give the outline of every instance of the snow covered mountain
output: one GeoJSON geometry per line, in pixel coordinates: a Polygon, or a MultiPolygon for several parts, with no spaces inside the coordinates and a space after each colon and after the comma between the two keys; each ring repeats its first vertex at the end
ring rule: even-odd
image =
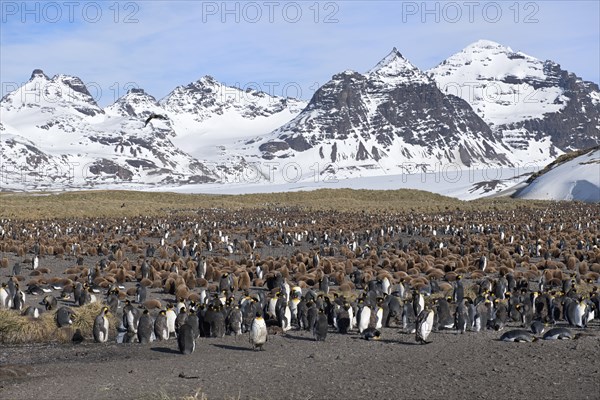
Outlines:
{"type": "MultiPolygon", "coordinates": [[[[550,60],[543,62],[493,42],[478,41],[426,73],[420,70],[394,49],[368,72],[343,71],[319,88],[309,102],[225,85],[209,76],[176,88],[160,101],[141,89],[133,89],[108,107],[100,109],[80,79],[66,75],[48,76],[36,69],[27,83],[0,100],[0,178],[2,189],[60,189],[98,187],[154,188],[181,185],[197,188],[207,183],[277,186],[291,189],[351,178],[393,180],[395,188],[411,173],[441,175],[449,183],[447,192],[465,199],[499,192],[526,178],[532,164],[542,167],[567,151],[600,145],[600,91],[595,83],[585,82],[550,60]],[[496,178],[486,176],[467,182],[474,171],[484,168],[514,170],[519,173],[496,178]],[[446,175],[463,174],[460,186],[446,175]]],[[[432,190],[421,178],[412,182],[432,190]]]]}
{"type": "Polygon", "coordinates": [[[531,177],[524,185],[520,185],[512,197],[528,199],[557,200],[577,200],[587,202],[600,202],[600,145],[591,149],[565,154],[539,173],[531,177]]]}
{"type": "Polygon", "coordinates": [[[475,112],[488,123],[494,133],[499,134],[516,161],[520,163],[536,162],[541,165],[549,162],[564,152],[591,147],[600,143],[600,91],[597,84],[584,81],[572,73],[561,69],[560,65],[552,61],[542,61],[521,52],[515,52],[510,48],[491,41],[480,40],[450,57],[434,68],[428,71],[428,75],[435,80],[442,91],[459,96],[470,104],[475,112]]]}
{"type": "Polygon", "coordinates": [[[220,83],[210,76],[204,77],[185,86],[180,86],[176,88],[159,103],[169,117],[176,134],[172,141],[181,148],[185,148],[193,157],[210,159],[215,164],[235,164],[244,160],[237,154],[232,154],[230,150],[235,142],[259,135],[263,135],[279,127],[297,115],[306,105],[305,101],[275,96],[256,90],[245,90],[220,83]]]}
{"type": "Polygon", "coordinates": [[[439,90],[434,81],[409,62],[395,48],[372,69],[364,74],[352,71],[345,71],[336,75],[316,92],[306,108],[292,120],[268,135],[245,143],[260,151],[257,157],[267,160],[284,160],[306,166],[317,163],[334,165],[337,174],[348,176],[378,175],[404,172],[415,165],[424,170],[434,170],[435,165],[446,165],[451,163],[459,167],[469,167],[476,164],[502,166],[511,164],[499,140],[484,121],[472,110],[468,103],[456,96],[446,95],[439,90]]]}
{"type": "MultiPolygon", "coordinates": [[[[2,164],[5,185],[10,181],[13,185],[33,189],[52,188],[87,187],[108,183],[126,183],[137,182],[149,185],[171,183],[193,183],[214,181],[214,175],[200,162],[174,145],[168,138],[174,133],[166,124],[156,123],[146,125],[136,112],[125,105],[133,102],[121,101],[109,108],[106,112],[97,105],[80,78],[59,74],[50,79],[40,70],[34,70],[28,82],[18,89],[8,94],[0,101],[2,164]]],[[[140,91],[127,95],[152,103],[152,98],[140,91]]]]}

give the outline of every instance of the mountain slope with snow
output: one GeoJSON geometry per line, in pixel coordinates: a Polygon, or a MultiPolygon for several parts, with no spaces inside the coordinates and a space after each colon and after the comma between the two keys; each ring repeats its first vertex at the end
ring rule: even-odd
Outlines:
{"type": "MultiPolygon", "coordinates": [[[[551,61],[542,61],[490,41],[478,41],[425,73],[394,49],[365,74],[348,70],[334,75],[331,80],[317,90],[309,102],[270,95],[260,91],[227,86],[208,76],[177,88],[160,100],[140,89],[133,89],[106,108],[100,108],[79,78],[66,75],[48,76],[36,69],[27,83],[0,99],[0,171],[3,188],[23,190],[125,187],[140,189],[190,185],[191,190],[208,183],[233,185],[233,191],[275,188],[313,187],[336,181],[369,187],[367,180],[376,179],[380,184],[410,177],[411,185],[419,184],[418,174],[447,176],[462,171],[468,180],[447,187],[448,193],[466,199],[498,193],[527,178],[521,171],[533,172],[565,152],[600,144],[600,91],[595,83],[586,82],[551,61]],[[469,178],[472,172],[487,169],[516,171],[516,176],[469,178]]],[[[433,190],[430,182],[421,181],[422,189],[433,190]]]]}
{"type": "Polygon", "coordinates": [[[600,202],[600,145],[592,149],[566,154],[551,164],[544,170],[527,181],[526,186],[518,190],[512,197],[527,199],[556,200],[575,200],[587,202],[600,202]]]}
{"type": "Polygon", "coordinates": [[[1,121],[3,130],[0,140],[3,152],[3,164],[17,180],[14,185],[34,189],[53,187],[88,187],[100,184],[111,184],[129,182],[142,182],[148,185],[171,183],[196,183],[214,180],[214,175],[200,162],[178,148],[169,140],[172,130],[163,124],[146,124],[135,112],[119,108],[118,104],[111,107],[106,112],[97,105],[79,78],[61,75],[49,78],[40,70],[34,70],[30,80],[20,88],[6,95],[0,102],[1,121]]]}
{"type": "Polygon", "coordinates": [[[365,75],[350,70],[337,74],[316,92],[306,108],[292,120],[268,135],[246,142],[246,146],[261,152],[253,157],[249,154],[246,159],[265,160],[277,160],[305,165],[322,165],[324,171],[331,166],[342,176],[363,176],[402,173],[410,169],[433,170],[436,165],[453,165],[470,167],[475,164],[503,166],[512,165],[502,146],[484,121],[474,113],[469,105],[460,98],[443,94],[432,80],[402,56],[397,50],[394,50],[365,75]]]}
{"type": "Polygon", "coordinates": [[[428,72],[429,76],[436,81],[442,91],[459,96],[469,103],[477,114],[487,122],[493,131],[501,136],[504,144],[510,148],[515,157],[523,162],[547,163],[564,152],[593,146],[600,143],[600,91],[597,84],[583,81],[575,75],[561,69],[560,65],[552,61],[542,61],[521,52],[515,52],[510,48],[491,41],[480,40],[453,55],[428,72]]]}
{"type": "Polygon", "coordinates": [[[306,102],[297,99],[274,96],[252,89],[244,90],[222,84],[210,76],[206,76],[197,81],[177,88],[159,102],[177,135],[172,140],[178,147],[183,148],[196,158],[207,159],[216,164],[233,163],[240,161],[239,155],[228,152],[234,143],[258,135],[263,135],[281,126],[294,117],[306,106],[306,102]]]}

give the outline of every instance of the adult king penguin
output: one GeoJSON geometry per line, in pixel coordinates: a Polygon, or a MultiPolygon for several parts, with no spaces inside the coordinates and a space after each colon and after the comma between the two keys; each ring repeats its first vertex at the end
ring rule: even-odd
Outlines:
{"type": "Polygon", "coordinates": [[[266,342],[268,338],[268,334],[266,324],[264,319],[258,312],[251,325],[249,336],[249,341],[253,346],[254,350],[264,350],[263,346],[266,342]]]}
{"type": "Polygon", "coordinates": [[[103,343],[108,340],[109,326],[109,321],[107,315],[109,312],[109,307],[103,307],[99,315],[95,318],[93,328],[93,336],[95,342],[103,343]]]}
{"type": "Polygon", "coordinates": [[[434,312],[432,309],[426,308],[422,311],[421,311],[417,318],[416,325],[416,329],[415,333],[417,342],[423,344],[427,344],[431,342],[426,341],[431,332],[433,327],[434,321],[434,312]]]}

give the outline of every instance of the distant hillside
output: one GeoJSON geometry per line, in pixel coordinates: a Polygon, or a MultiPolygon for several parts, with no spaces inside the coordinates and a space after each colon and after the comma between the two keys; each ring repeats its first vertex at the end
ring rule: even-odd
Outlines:
{"type": "Polygon", "coordinates": [[[600,145],[589,149],[568,153],[561,156],[527,180],[526,185],[515,192],[512,197],[527,199],[552,200],[574,200],[588,202],[600,202],[600,145]]]}

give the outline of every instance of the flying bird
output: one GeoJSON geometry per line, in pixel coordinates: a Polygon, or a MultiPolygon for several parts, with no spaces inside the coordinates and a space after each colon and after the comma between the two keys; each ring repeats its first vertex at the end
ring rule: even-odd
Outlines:
{"type": "Polygon", "coordinates": [[[145,126],[144,124],[145,128],[149,122],[153,119],[169,120],[167,119],[169,118],[164,115],[152,113],[145,121],[145,126]]]}

